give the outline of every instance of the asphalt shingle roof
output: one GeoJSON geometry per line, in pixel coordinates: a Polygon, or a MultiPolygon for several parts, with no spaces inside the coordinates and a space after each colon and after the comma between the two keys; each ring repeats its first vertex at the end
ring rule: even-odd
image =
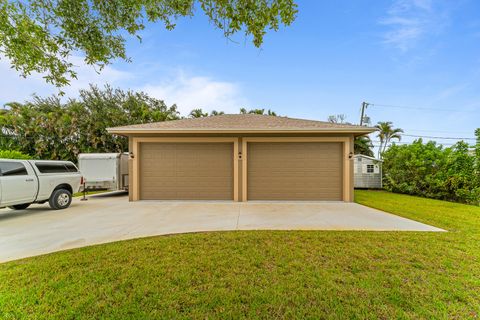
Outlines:
{"type": "Polygon", "coordinates": [[[324,121],[309,120],[275,116],[252,114],[227,114],[223,115],[195,118],[191,118],[178,120],[149,123],[117,127],[107,129],[112,133],[116,133],[132,131],[145,131],[149,132],[154,131],[231,131],[235,132],[248,131],[347,131],[374,131],[370,128],[356,125],[331,123],[324,121]]]}

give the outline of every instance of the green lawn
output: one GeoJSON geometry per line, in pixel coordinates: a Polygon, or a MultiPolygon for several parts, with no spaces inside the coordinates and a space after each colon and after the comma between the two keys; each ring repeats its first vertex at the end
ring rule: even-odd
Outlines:
{"type": "Polygon", "coordinates": [[[95,246],[0,264],[0,319],[35,318],[83,319],[106,318],[125,319],[172,318],[334,318],[338,319],[355,318],[426,318],[460,319],[480,317],[480,208],[452,203],[373,191],[360,191],[356,194],[357,202],[450,230],[446,233],[399,232],[279,231],[226,232],[189,234],[155,237],[95,246]]]}

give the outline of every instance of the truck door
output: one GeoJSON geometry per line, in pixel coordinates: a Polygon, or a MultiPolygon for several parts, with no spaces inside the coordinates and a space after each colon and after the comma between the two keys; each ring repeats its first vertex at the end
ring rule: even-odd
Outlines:
{"type": "Polygon", "coordinates": [[[0,161],[0,183],[2,187],[1,200],[2,206],[5,206],[17,204],[30,203],[34,201],[38,190],[37,178],[31,167],[27,167],[28,163],[17,161],[0,161]]]}

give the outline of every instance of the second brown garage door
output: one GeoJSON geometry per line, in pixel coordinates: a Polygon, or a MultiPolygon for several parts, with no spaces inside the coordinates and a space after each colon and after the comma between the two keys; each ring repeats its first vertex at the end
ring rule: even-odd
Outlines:
{"type": "Polygon", "coordinates": [[[254,142],[248,143],[247,162],[247,194],[248,200],[342,200],[343,182],[342,143],[323,143],[311,142],[299,143],[295,142],[289,143],[271,143],[254,142]]]}
{"type": "Polygon", "coordinates": [[[233,200],[233,143],[140,143],[140,199],[153,200],[233,200]]]}

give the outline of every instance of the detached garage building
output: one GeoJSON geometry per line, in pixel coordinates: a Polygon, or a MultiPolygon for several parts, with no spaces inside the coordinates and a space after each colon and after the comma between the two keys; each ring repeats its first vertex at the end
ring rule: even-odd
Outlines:
{"type": "Polygon", "coordinates": [[[355,136],[371,133],[374,129],[361,126],[252,114],[235,114],[169,121],[111,128],[107,131],[113,134],[127,136],[129,140],[130,157],[129,164],[129,196],[131,201],[142,200],[230,200],[237,201],[260,200],[306,200],[353,201],[353,141],[355,136]]]}

